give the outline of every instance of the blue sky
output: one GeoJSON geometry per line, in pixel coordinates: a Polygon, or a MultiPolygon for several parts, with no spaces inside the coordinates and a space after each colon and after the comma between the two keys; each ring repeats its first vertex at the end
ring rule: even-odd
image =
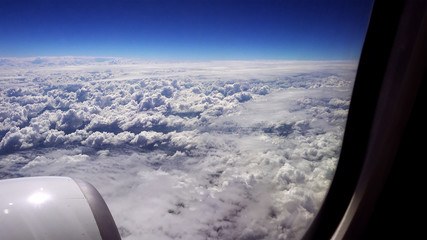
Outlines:
{"type": "Polygon", "coordinates": [[[83,1],[49,0],[39,1],[1,0],[0,5],[0,57],[59,56],[99,56],[132,57],[145,59],[176,60],[243,59],[326,60],[358,60],[369,19],[372,4],[372,0],[326,1],[302,0],[283,1],[257,0],[234,1],[230,0],[167,1],[163,0],[83,1]]]}

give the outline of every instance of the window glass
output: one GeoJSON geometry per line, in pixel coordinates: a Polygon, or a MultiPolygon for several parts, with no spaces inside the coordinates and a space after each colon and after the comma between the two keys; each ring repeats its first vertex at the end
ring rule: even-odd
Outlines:
{"type": "Polygon", "coordinates": [[[165,1],[135,0],[129,1],[37,1],[30,3],[18,1],[1,1],[0,6],[0,140],[0,179],[30,176],[68,176],[88,181],[98,189],[107,202],[123,239],[298,239],[303,235],[319,209],[333,177],[338,159],[358,61],[368,22],[372,1],[165,1]]]}

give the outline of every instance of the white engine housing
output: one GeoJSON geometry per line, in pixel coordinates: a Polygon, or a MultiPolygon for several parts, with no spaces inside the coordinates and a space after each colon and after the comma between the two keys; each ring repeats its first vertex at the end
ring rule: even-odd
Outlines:
{"type": "Polygon", "coordinates": [[[47,240],[50,239],[71,239],[75,240],[84,239],[91,239],[95,240],[108,239],[121,239],[109,209],[99,193],[93,186],[86,182],[66,177],[30,177],[26,178],[7,179],[0,181],[0,239],[4,240],[39,239],[47,240]]]}

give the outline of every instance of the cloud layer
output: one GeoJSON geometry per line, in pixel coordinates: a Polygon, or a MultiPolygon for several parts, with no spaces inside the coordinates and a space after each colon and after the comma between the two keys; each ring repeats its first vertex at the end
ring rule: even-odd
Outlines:
{"type": "Polygon", "coordinates": [[[352,62],[227,61],[223,62],[165,63],[144,62],[128,59],[62,58],[2,59],[0,67],[1,98],[0,119],[0,177],[47,175],[64,175],[84,179],[94,184],[107,201],[124,239],[296,239],[301,237],[318,210],[334,174],[346,117],[356,64],[352,62]]]}

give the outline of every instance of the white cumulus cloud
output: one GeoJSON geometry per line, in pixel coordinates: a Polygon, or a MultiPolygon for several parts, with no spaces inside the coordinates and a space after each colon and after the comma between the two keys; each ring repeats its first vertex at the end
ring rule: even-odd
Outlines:
{"type": "Polygon", "coordinates": [[[0,67],[0,178],[45,175],[64,175],[87,180],[96,186],[108,203],[123,239],[297,239],[302,236],[319,208],[334,174],[347,114],[356,64],[352,62],[329,61],[321,62],[286,61],[229,61],[156,63],[117,58],[61,57],[7,59],[0,67]]]}

